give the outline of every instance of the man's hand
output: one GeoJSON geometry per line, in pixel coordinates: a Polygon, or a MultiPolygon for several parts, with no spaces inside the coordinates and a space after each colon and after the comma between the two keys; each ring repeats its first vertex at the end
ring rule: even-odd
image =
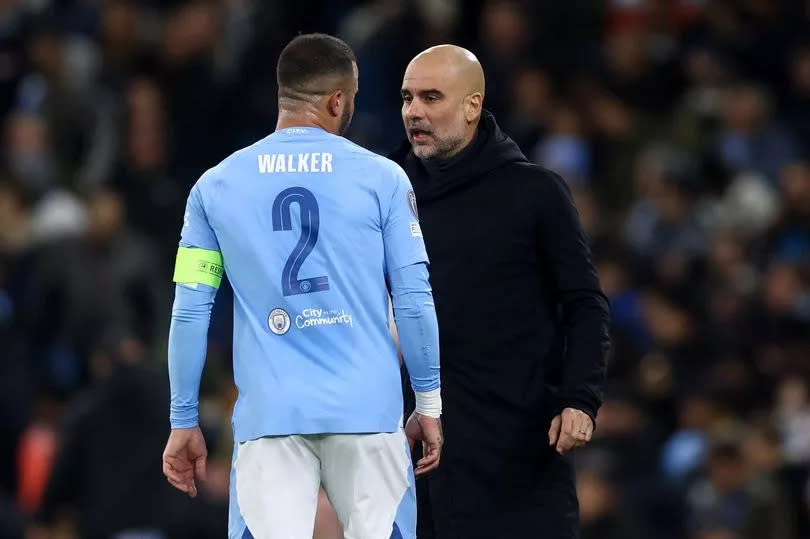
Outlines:
{"type": "Polygon", "coordinates": [[[552,421],[549,431],[549,446],[553,446],[556,444],[557,453],[564,454],[572,449],[581,447],[591,440],[593,429],[593,423],[590,417],[585,413],[579,410],[572,408],[565,408],[560,415],[555,416],[552,421]]]}
{"type": "Polygon", "coordinates": [[[420,476],[436,469],[439,465],[443,441],[443,437],[440,419],[430,417],[414,412],[408,420],[405,427],[405,431],[411,450],[412,450],[416,441],[422,441],[423,457],[417,462],[417,466],[415,470],[415,475],[420,476]]]}
{"type": "Polygon", "coordinates": [[[197,494],[195,479],[205,480],[207,451],[204,438],[199,427],[183,429],[172,429],[163,456],[163,472],[170,484],[194,498],[197,494]]]}

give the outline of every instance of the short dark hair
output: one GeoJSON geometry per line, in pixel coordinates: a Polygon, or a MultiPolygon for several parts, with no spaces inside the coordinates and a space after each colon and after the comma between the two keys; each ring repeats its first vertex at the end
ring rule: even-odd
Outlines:
{"type": "Polygon", "coordinates": [[[325,79],[333,77],[352,79],[354,74],[355,55],[351,48],[343,41],[336,37],[321,33],[297,35],[281,52],[277,66],[277,80],[280,97],[296,98],[300,99],[315,95],[322,95],[330,92],[340,87],[329,88],[324,85],[325,79]]]}

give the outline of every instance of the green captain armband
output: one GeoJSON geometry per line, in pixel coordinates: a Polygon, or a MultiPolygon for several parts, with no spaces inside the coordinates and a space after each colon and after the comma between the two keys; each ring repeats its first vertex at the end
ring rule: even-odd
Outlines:
{"type": "Polygon", "coordinates": [[[219,289],[224,270],[222,255],[218,251],[196,248],[180,247],[178,251],[173,279],[175,283],[192,284],[204,284],[219,289]]]}

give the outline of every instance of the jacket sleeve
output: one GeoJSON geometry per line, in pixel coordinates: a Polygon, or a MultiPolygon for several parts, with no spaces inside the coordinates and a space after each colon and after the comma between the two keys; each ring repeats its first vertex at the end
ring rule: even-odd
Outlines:
{"type": "Polygon", "coordinates": [[[590,249],[569,189],[561,177],[546,171],[541,183],[539,222],[539,245],[544,274],[552,279],[551,287],[560,317],[559,324],[565,341],[562,370],[562,384],[559,390],[556,414],[568,406],[586,412],[593,420],[602,402],[609,346],[609,308],[608,301],[601,288],[596,270],[591,259],[590,249]]]}

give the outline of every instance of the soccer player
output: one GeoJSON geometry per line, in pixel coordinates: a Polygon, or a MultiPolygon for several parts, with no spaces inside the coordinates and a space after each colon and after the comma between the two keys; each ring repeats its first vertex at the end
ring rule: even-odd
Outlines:
{"type": "Polygon", "coordinates": [[[198,423],[198,389],[204,361],[209,313],[224,271],[234,290],[234,374],[239,393],[233,416],[235,447],[230,538],[311,539],[320,485],[326,492],[349,539],[415,538],[414,472],[406,439],[422,440],[425,456],[416,466],[416,475],[431,471],[439,465],[441,445],[438,331],[415,199],[407,176],[397,165],[340,137],[352,118],[358,77],[355,55],[343,41],[321,33],[296,37],[284,48],[277,63],[279,118],[275,133],[233,154],[201,176],[189,195],[174,277],[177,284],[169,340],[172,430],[163,457],[164,474],[179,489],[195,497],[198,479],[204,479],[206,448],[198,423]],[[401,389],[397,353],[388,328],[389,290],[392,297],[401,346],[415,392],[416,409],[403,430],[401,389]]]}

